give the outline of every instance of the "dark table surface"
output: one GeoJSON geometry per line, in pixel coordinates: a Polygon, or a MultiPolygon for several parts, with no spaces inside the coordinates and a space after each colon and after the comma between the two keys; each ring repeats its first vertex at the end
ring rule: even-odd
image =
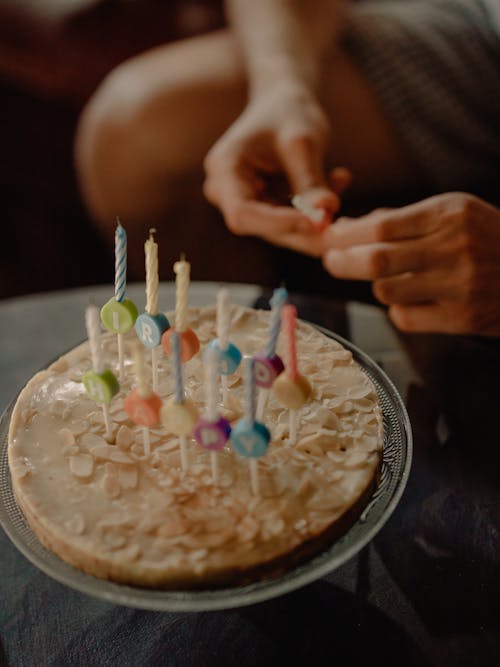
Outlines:
{"type": "MultiPolygon", "coordinates": [[[[406,490],[393,515],[371,543],[355,557],[324,578],[287,595],[252,606],[213,612],[186,613],[154,612],[113,605],[72,590],[45,575],[24,558],[0,529],[0,665],[182,665],[365,665],[377,660],[386,665],[500,665],[500,493],[498,417],[500,410],[500,342],[440,336],[401,336],[391,327],[382,309],[363,304],[292,295],[301,317],[337,332],[369,354],[393,380],[406,404],[412,425],[414,444],[413,464],[406,490]]],[[[84,337],[83,310],[91,297],[99,304],[111,296],[111,288],[101,287],[39,295],[0,303],[0,406],[4,410],[28,378],[38,369],[84,337]]],[[[245,304],[267,303],[256,286],[231,286],[232,300],[245,304]]],[[[193,284],[190,301],[195,305],[214,302],[218,284],[193,284]]],[[[164,283],[160,293],[161,308],[174,307],[174,286],[164,283]]],[[[144,300],[143,286],[131,286],[127,294],[142,307],[144,300]]]]}

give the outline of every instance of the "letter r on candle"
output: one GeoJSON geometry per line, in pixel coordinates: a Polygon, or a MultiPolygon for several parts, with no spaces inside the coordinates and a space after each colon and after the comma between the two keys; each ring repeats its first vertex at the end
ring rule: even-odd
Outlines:
{"type": "Polygon", "coordinates": [[[145,322],[146,321],[141,321],[141,334],[143,341],[147,341],[149,343],[153,345],[155,342],[153,339],[152,335],[153,331],[152,328],[149,323],[145,322]]]}

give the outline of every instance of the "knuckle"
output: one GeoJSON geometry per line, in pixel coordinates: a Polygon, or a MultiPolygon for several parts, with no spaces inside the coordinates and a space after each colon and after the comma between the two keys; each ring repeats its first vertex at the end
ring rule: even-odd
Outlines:
{"type": "Polygon", "coordinates": [[[369,273],[372,278],[378,278],[383,277],[386,273],[389,267],[389,259],[387,251],[383,249],[375,249],[371,254],[369,258],[368,267],[369,273]]]}
{"type": "Polygon", "coordinates": [[[238,207],[227,211],[224,215],[226,225],[230,231],[234,234],[238,236],[244,235],[244,230],[242,222],[242,212],[240,207],[238,207]]]}
{"type": "Polygon", "coordinates": [[[382,303],[387,305],[393,302],[394,298],[394,290],[391,283],[389,281],[381,280],[376,280],[373,284],[372,289],[374,296],[382,303]]]}
{"type": "Polygon", "coordinates": [[[414,324],[412,319],[408,311],[405,307],[401,306],[397,306],[389,308],[389,317],[398,330],[405,332],[411,332],[414,328],[414,324]]]}

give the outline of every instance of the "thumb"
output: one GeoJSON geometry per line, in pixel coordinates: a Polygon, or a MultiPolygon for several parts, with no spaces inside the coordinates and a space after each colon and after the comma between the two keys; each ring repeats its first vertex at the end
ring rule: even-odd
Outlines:
{"type": "Polygon", "coordinates": [[[311,207],[317,209],[323,209],[327,214],[332,215],[338,210],[340,203],[338,195],[328,186],[323,166],[323,157],[315,142],[310,138],[300,136],[279,144],[277,148],[278,155],[294,196],[299,195],[311,207]]]}

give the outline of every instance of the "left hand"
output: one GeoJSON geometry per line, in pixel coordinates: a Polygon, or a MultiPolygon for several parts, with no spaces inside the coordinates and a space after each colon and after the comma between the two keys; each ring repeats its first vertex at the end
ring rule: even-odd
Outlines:
{"type": "Polygon", "coordinates": [[[500,210],[478,198],[464,193],[449,193],[429,198],[418,203],[398,209],[380,209],[358,219],[339,218],[323,235],[324,244],[323,263],[328,272],[338,278],[373,281],[373,292],[378,300],[389,306],[389,316],[397,327],[403,331],[500,336],[500,210]]]}

